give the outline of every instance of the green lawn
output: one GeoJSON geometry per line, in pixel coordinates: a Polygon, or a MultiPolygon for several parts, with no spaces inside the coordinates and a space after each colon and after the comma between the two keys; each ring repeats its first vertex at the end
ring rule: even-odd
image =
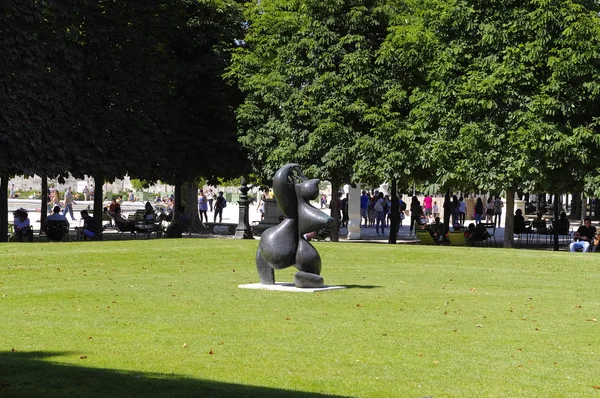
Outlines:
{"type": "MultiPolygon", "coordinates": [[[[259,281],[253,262],[258,241],[236,241],[223,238],[66,243],[0,244],[0,396],[145,396],[274,396],[308,397],[325,395],[372,397],[600,397],[600,257],[596,254],[518,250],[345,243],[317,243],[322,259],[325,284],[346,285],[348,289],[313,294],[244,290],[236,286],[259,281]]],[[[276,272],[277,281],[293,281],[294,268],[276,272]]]]}

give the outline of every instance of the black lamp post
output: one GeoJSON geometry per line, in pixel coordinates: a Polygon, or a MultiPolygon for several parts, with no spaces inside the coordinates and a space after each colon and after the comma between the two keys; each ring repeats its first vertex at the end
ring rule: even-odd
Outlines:
{"type": "Polygon", "coordinates": [[[250,188],[248,187],[244,176],[242,176],[241,182],[241,186],[239,189],[241,193],[240,198],[238,202],[239,206],[239,220],[238,225],[236,228],[234,239],[253,239],[252,230],[249,223],[249,207],[248,192],[250,188]]]}

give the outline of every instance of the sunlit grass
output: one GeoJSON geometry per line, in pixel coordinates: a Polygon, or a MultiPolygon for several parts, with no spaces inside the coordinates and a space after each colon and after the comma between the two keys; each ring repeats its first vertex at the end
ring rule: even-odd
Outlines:
{"type": "MultiPolygon", "coordinates": [[[[600,256],[593,254],[536,251],[343,243],[317,243],[323,262],[325,284],[346,285],[349,289],[312,294],[242,290],[237,285],[259,281],[253,264],[257,242],[222,239],[182,239],[41,244],[1,244],[0,249],[0,309],[2,316],[0,332],[0,371],[21,353],[37,353],[19,368],[21,374],[1,372],[0,395],[43,395],[50,384],[62,391],[78,391],[70,379],[49,380],[42,372],[26,374],[39,363],[70,365],[85,369],[101,369],[125,375],[119,382],[123,387],[105,391],[106,396],[129,393],[127,380],[138,378],[181,379],[205,384],[178,384],[181,394],[194,395],[199,387],[212,391],[210,396],[242,394],[246,386],[346,396],[448,397],[469,396],[595,396],[599,394],[600,314],[600,256]]],[[[140,391],[162,395],[174,385],[156,383],[140,391]]],[[[294,268],[276,272],[277,281],[293,281],[294,268]]]]}

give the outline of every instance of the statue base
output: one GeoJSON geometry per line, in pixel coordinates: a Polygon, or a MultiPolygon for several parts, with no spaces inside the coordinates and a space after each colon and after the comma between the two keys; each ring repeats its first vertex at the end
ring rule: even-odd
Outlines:
{"type": "Polygon", "coordinates": [[[310,293],[317,292],[322,292],[326,291],[335,290],[346,289],[346,286],[329,286],[325,285],[319,288],[300,288],[296,287],[294,283],[289,282],[277,282],[273,285],[264,285],[260,283],[238,285],[238,288],[245,289],[266,290],[277,291],[300,292],[310,293]]]}

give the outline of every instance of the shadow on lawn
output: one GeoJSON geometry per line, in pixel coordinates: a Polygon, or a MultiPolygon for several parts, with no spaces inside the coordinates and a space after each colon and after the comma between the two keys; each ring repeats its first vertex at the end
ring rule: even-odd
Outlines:
{"type": "Polygon", "coordinates": [[[382,286],[374,285],[359,285],[354,284],[350,285],[341,285],[348,289],[372,289],[379,288],[382,286]]]}
{"type": "Polygon", "coordinates": [[[200,397],[281,397],[304,398],[333,397],[333,395],[284,390],[187,378],[181,376],[90,368],[58,364],[46,360],[55,356],[76,355],[68,352],[0,352],[0,397],[27,397],[40,396],[73,397],[200,397]]]}

